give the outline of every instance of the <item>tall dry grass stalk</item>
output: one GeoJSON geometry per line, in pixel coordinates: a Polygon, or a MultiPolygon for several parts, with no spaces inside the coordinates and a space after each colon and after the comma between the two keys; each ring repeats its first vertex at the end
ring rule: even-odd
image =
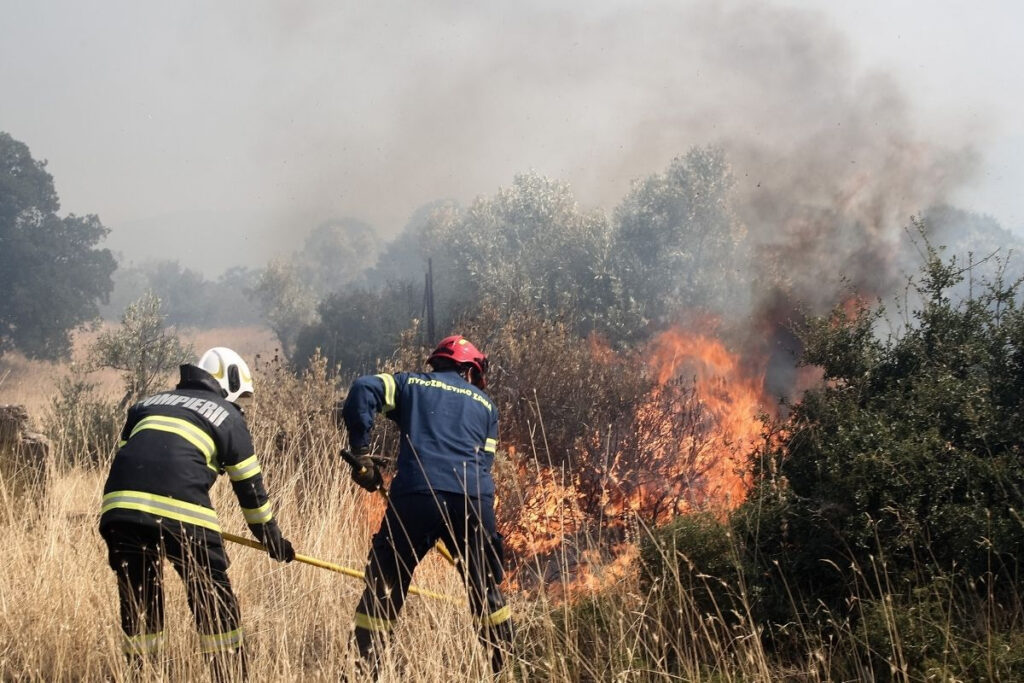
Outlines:
{"type": "MultiPolygon", "coordinates": [[[[127,680],[120,651],[116,589],[95,524],[104,471],[73,466],[52,472],[48,482],[16,497],[4,493],[0,535],[4,540],[4,560],[0,564],[0,679],[33,681],[127,680]]],[[[543,591],[509,595],[518,626],[517,651],[502,681],[779,681],[784,669],[770,662],[761,648],[757,628],[745,620],[738,626],[721,613],[704,612],[685,598],[677,607],[688,629],[672,633],[658,627],[657,610],[639,589],[633,576],[604,584],[600,593],[580,593],[571,601],[549,599],[543,591]],[[670,642],[686,654],[681,662],[665,656],[670,642]]],[[[349,642],[353,612],[362,586],[359,581],[299,563],[277,564],[257,551],[229,544],[232,582],[240,600],[249,651],[252,681],[359,680],[349,642]]],[[[301,553],[361,570],[372,533],[382,512],[380,501],[354,488],[332,452],[324,448],[307,453],[300,467],[285,467],[267,455],[264,467],[284,531],[301,553]]],[[[467,609],[444,602],[411,596],[395,631],[382,682],[489,680],[488,666],[467,609]]],[[[150,666],[145,680],[204,680],[207,674],[181,583],[167,566],[167,645],[157,666],[150,666]]],[[[454,597],[465,593],[457,573],[436,554],[420,564],[413,583],[454,597]]],[[[215,487],[215,502],[225,529],[244,535],[245,526],[226,481],[215,487]]],[[[815,668],[786,672],[790,680],[830,680],[815,668]]],[[[688,595],[683,578],[669,576],[681,595],[688,595]]]]}

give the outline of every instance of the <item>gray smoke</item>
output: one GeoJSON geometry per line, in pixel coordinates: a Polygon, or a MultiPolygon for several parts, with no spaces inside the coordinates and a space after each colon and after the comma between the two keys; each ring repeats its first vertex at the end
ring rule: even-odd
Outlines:
{"type": "MultiPolygon", "coordinates": [[[[229,207],[246,218],[211,217],[209,223],[244,235],[240,248],[208,244],[207,252],[231,252],[254,266],[297,247],[296,238],[326,220],[351,216],[371,223],[386,238],[396,235],[418,206],[447,197],[465,202],[509,184],[515,173],[531,170],[569,182],[583,204],[612,210],[636,179],[661,171],[695,144],[725,146],[739,181],[739,208],[751,235],[792,279],[794,290],[821,290],[815,285],[845,269],[872,282],[902,224],[957,185],[971,168],[967,144],[945,149],[915,134],[914,110],[886,75],[860,72],[841,30],[817,12],[750,0],[469,3],[388,1],[356,4],[317,0],[289,5],[267,1],[204,4],[199,15],[167,9],[147,13],[131,4],[121,8],[136,37],[118,57],[117,83],[128,105],[125,115],[97,121],[92,138],[112,143],[96,151],[144,169],[162,168],[161,178],[95,175],[94,185],[118,185],[125,219],[147,217],[131,202],[163,198],[167,212],[184,207],[211,213],[229,207]],[[122,135],[131,152],[118,151],[122,135]]],[[[116,27],[90,23],[99,42],[116,27]]],[[[93,15],[70,8],[71,19],[88,24],[93,15]]],[[[178,220],[164,232],[174,234],[189,227],[178,220]]]]}
{"type": "Polygon", "coordinates": [[[749,151],[748,162],[762,161],[752,172],[804,176],[860,161],[862,171],[876,171],[867,158],[887,143],[910,144],[906,107],[893,85],[877,77],[856,73],[841,31],[817,13],[747,1],[564,3],[377,3],[358,9],[321,0],[298,7],[251,3],[243,13],[221,6],[207,9],[224,15],[210,23],[202,42],[216,40],[215,32],[230,26],[227,43],[242,54],[259,53],[258,74],[239,75],[246,83],[229,85],[251,95],[254,85],[264,98],[250,116],[262,135],[253,138],[266,158],[278,154],[304,163],[280,170],[286,187],[327,208],[345,207],[402,222],[418,204],[451,195],[466,199],[508,183],[512,173],[532,169],[570,181],[585,202],[613,206],[634,179],[664,168],[670,159],[693,145],[723,141],[749,151]]]}
{"type": "MultiPolygon", "coordinates": [[[[859,73],[840,29],[815,12],[744,1],[705,1],[684,3],[608,4],[586,10],[578,4],[533,3],[503,10],[470,4],[382,5],[354,15],[331,3],[312,3],[302,15],[268,10],[263,19],[273,25],[268,45],[281,56],[276,81],[292,60],[310,57],[311,45],[328,46],[314,71],[294,70],[285,102],[331,103],[345,118],[327,121],[306,110],[291,113],[295,125],[304,118],[302,170],[293,191],[308,206],[368,216],[391,235],[423,203],[448,196],[464,200],[508,184],[512,173],[532,169],[569,181],[584,204],[613,208],[633,180],[664,169],[671,158],[698,144],[725,146],[739,181],[738,209],[753,240],[803,297],[831,300],[821,283],[837,282],[840,273],[874,288],[888,277],[887,259],[910,216],[943,199],[971,170],[972,155],[966,143],[949,150],[915,134],[913,111],[895,83],[883,74],[859,73]],[[331,81],[347,78],[361,71],[360,86],[333,91],[331,81]]],[[[280,124],[287,118],[270,96],[267,123],[280,124]]],[[[266,37],[245,21],[239,27],[252,41],[266,37]]],[[[261,139],[274,139],[272,126],[261,139]]]]}

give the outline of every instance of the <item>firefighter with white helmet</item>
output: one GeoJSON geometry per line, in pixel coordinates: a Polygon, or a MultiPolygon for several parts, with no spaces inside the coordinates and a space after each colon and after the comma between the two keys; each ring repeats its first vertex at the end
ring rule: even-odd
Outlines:
{"type": "Polygon", "coordinates": [[[219,474],[227,473],[249,528],[275,560],[289,562],[295,557],[291,544],[283,537],[272,512],[250,434],[240,404],[253,396],[253,379],[247,363],[232,349],[218,347],[209,350],[195,363],[180,366],[180,380],[175,388],[143,399],[128,410],[119,446],[104,488],[99,530],[108,547],[109,563],[117,578],[125,653],[132,668],[140,667],[145,659],[157,653],[164,639],[163,559],[167,558],[184,582],[189,605],[195,617],[202,650],[210,655],[211,673],[215,682],[245,675],[244,639],[238,605],[227,574],[228,560],[209,492],[219,474]]]}
{"type": "Polygon", "coordinates": [[[254,393],[252,377],[248,367],[244,360],[234,351],[225,347],[214,347],[205,352],[198,362],[198,367],[208,372],[218,383],[221,387],[224,400],[233,403],[239,403],[239,399],[251,399],[254,393]]]}
{"type": "Polygon", "coordinates": [[[367,565],[366,586],[355,614],[355,638],[359,653],[373,676],[378,670],[382,645],[403,606],[415,566],[440,539],[453,552],[468,589],[471,609],[478,623],[480,639],[490,654],[492,670],[497,674],[513,644],[512,614],[499,588],[503,575],[503,541],[496,529],[492,467],[497,445],[498,415],[496,404],[485,392],[488,358],[460,334],[444,338],[427,359],[433,371],[370,375],[359,378],[352,384],[341,411],[351,450],[342,454],[353,468],[352,479],[365,490],[376,491],[382,486],[382,477],[369,453],[370,433],[376,415],[382,413],[397,424],[400,431],[397,473],[391,484],[385,516],[373,539],[367,565]]]}

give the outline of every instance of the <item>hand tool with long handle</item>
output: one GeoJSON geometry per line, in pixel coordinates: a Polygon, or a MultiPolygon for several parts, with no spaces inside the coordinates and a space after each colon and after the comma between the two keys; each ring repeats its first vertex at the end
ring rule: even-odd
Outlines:
{"type": "MultiPolygon", "coordinates": [[[[350,577],[365,580],[364,572],[296,553],[295,561],[343,574],[350,577]]],[[[465,605],[464,601],[450,596],[419,588],[410,585],[409,593],[429,598],[441,600],[458,605],[465,605]]],[[[225,540],[265,552],[267,551],[266,547],[257,541],[222,531],[221,535],[225,540]]]]}

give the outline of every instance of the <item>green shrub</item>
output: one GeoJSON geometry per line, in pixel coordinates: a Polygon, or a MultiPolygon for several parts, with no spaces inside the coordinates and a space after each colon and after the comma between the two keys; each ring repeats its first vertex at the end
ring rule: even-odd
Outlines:
{"type": "Polygon", "coordinates": [[[680,601],[684,592],[702,612],[709,613],[721,610],[723,598],[728,599],[727,591],[721,590],[736,578],[736,554],[729,527],[709,512],[699,512],[678,517],[665,526],[651,531],[640,547],[641,586],[649,593],[657,591],[667,600],[680,601]]]}
{"type": "Polygon", "coordinates": [[[98,465],[107,462],[116,450],[124,415],[116,403],[106,399],[98,392],[95,384],[85,379],[74,377],[66,377],[58,380],[56,396],[52,400],[44,417],[44,429],[52,444],[54,461],[59,463],[72,464],[98,465]]]}
{"type": "Polygon", "coordinates": [[[882,670],[890,664],[885,653],[900,649],[901,665],[922,671],[937,665],[935,652],[947,651],[952,633],[983,640],[972,628],[984,619],[987,602],[1010,606],[1019,616],[1020,562],[1024,557],[1024,536],[1018,512],[1024,504],[1024,469],[1020,465],[1020,438],[1024,401],[1024,314],[1018,304],[1018,283],[973,282],[971,299],[958,299],[948,293],[971,271],[954,260],[945,262],[926,244],[927,260],[906,299],[915,302],[903,325],[882,338],[887,322],[883,308],[837,308],[828,316],[809,319],[800,331],[805,350],[803,362],[822,367],[825,383],[807,393],[782,426],[784,436],[758,460],[756,488],[732,520],[759,583],[769,633],[783,633],[775,624],[798,623],[833,633],[861,620],[873,658],[882,657],[882,670]],[[920,599],[939,579],[949,582],[946,630],[931,628],[938,606],[920,599]],[[883,638],[887,627],[896,641],[883,638]]]}
{"type": "Polygon", "coordinates": [[[403,333],[415,323],[415,317],[422,311],[422,292],[409,282],[392,282],[377,292],[356,288],[337,292],[324,299],[318,306],[320,321],[303,328],[296,338],[294,352],[290,357],[300,366],[305,366],[313,355],[320,352],[332,367],[338,367],[347,380],[375,370],[381,360],[390,357],[401,342],[403,333]]]}
{"type": "Polygon", "coordinates": [[[729,525],[707,511],[679,516],[664,527],[653,529],[640,545],[640,585],[648,603],[646,628],[649,633],[649,646],[658,645],[658,659],[671,670],[681,673],[678,663],[686,661],[713,662],[723,654],[707,648],[707,644],[719,640],[729,642],[729,632],[748,621],[750,606],[746,592],[745,571],[729,525]]]}
{"type": "MultiPolygon", "coordinates": [[[[861,618],[855,632],[863,639],[863,648],[869,655],[867,660],[876,679],[901,678],[915,680],[1017,681],[1024,679],[1024,631],[1002,619],[1010,615],[1004,611],[998,619],[974,597],[960,594],[953,581],[940,577],[928,585],[916,588],[907,596],[892,595],[865,601],[858,609],[861,618]],[[987,613],[987,618],[975,618],[987,613]]],[[[858,670],[852,658],[843,657],[835,663],[851,675],[858,670]]]]}
{"type": "Polygon", "coordinates": [[[148,291],[124,310],[119,327],[102,332],[89,350],[89,358],[93,368],[109,368],[119,371],[124,384],[125,393],[120,403],[123,408],[149,395],[178,369],[179,365],[191,361],[194,355],[193,348],[181,341],[174,330],[166,327],[160,299],[148,291]]]}
{"type": "Polygon", "coordinates": [[[550,615],[552,633],[561,640],[555,647],[545,646],[547,651],[571,653],[566,662],[562,662],[563,674],[570,680],[599,682],[621,679],[616,675],[622,672],[643,670],[651,662],[644,660],[644,647],[635,637],[634,615],[630,605],[625,603],[621,592],[613,590],[584,596],[554,608],[550,615]]]}

